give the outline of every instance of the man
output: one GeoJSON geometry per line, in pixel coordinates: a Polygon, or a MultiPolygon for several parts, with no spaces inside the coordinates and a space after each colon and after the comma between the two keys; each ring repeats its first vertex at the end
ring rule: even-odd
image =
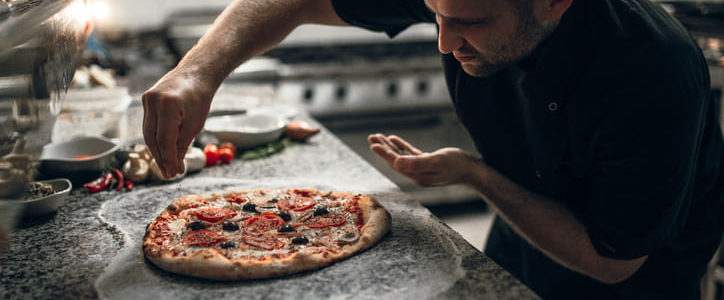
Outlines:
{"type": "Polygon", "coordinates": [[[707,67],[697,46],[679,23],[658,7],[644,0],[244,0],[234,2],[179,64],[144,95],[144,136],[167,176],[181,171],[184,150],[202,126],[212,95],[226,75],[242,61],[271,48],[300,23],[353,25],[394,35],[415,22],[437,22],[446,78],[457,114],[475,142],[482,159],[454,147],[424,153],[397,136],[370,135],[370,148],[394,168],[424,186],[463,183],[477,190],[498,215],[490,234],[485,253],[544,298],[600,299],[695,299],[699,297],[698,285],[706,265],[717,248],[722,235],[721,208],[724,191],[724,163],[716,103],[710,98],[707,67]]]}

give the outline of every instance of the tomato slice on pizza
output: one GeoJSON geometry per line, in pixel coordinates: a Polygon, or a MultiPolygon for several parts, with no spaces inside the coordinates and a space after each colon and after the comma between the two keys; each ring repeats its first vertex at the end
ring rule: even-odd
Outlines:
{"type": "Polygon", "coordinates": [[[253,236],[245,236],[241,238],[245,244],[262,249],[267,250],[271,250],[283,248],[286,244],[271,236],[261,236],[257,237],[253,236]]]}
{"type": "Polygon", "coordinates": [[[183,243],[192,246],[206,246],[215,244],[227,240],[227,239],[220,235],[212,231],[208,230],[198,230],[196,231],[192,231],[187,234],[183,239],[183,243]]]}
{"type": "Polygon", "coordinates": [[[259,234],[275,230],[282,226],[285,222],[280,216],[273,214],[262,214],[262,215],[248,219],[244,224],[244,230],[247,232],[257,233],[259,234]]]}
{"type": "Polygon", "coordinates": [[[236,212],[228,209],[218,208],[203,208],[192,211],[198,219],[214,223],[221,221],[228,217],[232,217],[236,215],[236,212]]]}
{"type": "Polygon", "coordinates": [[[279,210],[285,210],[302,211],[313,207],[317,204],[315,200],[311,197],[301,196],[293,196],[290,198],[284,198],[277,201],[277,206],[279,210]]]}
{"type": "Polygon", "coordinates": [[[304,224],[306,226],[310,228],[319,229],[330,227],[336,227],[344,225],[346,222],[346,218],[344,215],[337,213],[330,214],[321,216],[317,216],[309,218],[304,224]]]}

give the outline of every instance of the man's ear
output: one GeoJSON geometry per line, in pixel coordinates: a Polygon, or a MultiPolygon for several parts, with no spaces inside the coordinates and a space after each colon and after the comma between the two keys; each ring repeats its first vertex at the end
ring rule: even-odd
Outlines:
{"type": "Polygon", "coordinates": [[[536,0],[536,9],[538,20],[542,21],[559,20],[567,10],[570,6],[574,0],[536,0]]]}

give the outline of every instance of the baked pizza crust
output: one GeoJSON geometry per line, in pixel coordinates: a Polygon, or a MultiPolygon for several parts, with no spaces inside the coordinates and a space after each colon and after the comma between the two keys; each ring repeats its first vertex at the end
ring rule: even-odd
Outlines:
{"type": "MultiPolygon", "coordinates": [[[[391,223],[391,217],[389,213],[377,200],[370,196],[357,193],[358,205],[362,212],[364,224],[360,229],[360,236],[357,242],[342,246],[340,250],[336,253],[327,252],[313,253],[303,250],[282,258],[261,260],[240,258],[241,259],[229,259],[214,248],[208,248],[197,251],[188,256],[183,257],[177,256],[152,242],[155,234],[150,228],[150,223],[143,244],[143,250],[147,259],[159,268],[175,273],[216,280],[238,280],[257,279],[282,276],[320,268],[363,251],[380,241],[390,229],[391,223]]],[[[201,200],[209,201],[220,197],[225,198],[234,194],[250,192],[251,191],[225,191],[227,192],[202,195],[189,195],[181,197],[170,204],[164,211],[173,214],[179,213],[189,206],[201,200]]],[[[334,191],[332,195],[351,199],[355,194],[334,191]]],[[[316,189],[303,189],[316,192],[316,189]]]]}

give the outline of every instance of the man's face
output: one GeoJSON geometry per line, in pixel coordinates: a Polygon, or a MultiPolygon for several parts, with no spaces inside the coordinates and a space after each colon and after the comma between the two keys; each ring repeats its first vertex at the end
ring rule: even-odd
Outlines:
{"type": "Polygon", "coordinates": [[[553,26],[539,23],[534,16],[532,0],[531,4],[516,8],[512,0],[424,0],[428,7],[435,13],[439,28],[439,49],[443,54],[452,53],[461,64],[464,71],[472,76],[483,77],[489,76],[504,68],[516,63],[531,53],[543,38],[551,32],[553,26]]]}

